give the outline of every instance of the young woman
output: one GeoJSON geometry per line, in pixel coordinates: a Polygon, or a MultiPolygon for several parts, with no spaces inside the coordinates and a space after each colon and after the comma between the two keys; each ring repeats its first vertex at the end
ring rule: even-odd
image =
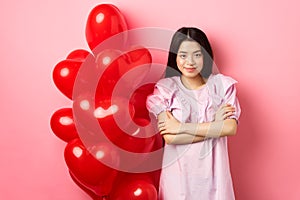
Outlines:
{"type": "Polygon", "coordinates": [[[205,34],[200,30],[196,28],[189,28],[183,27],[176,32],[173,37],[171,42],[168,60],[168,66],[180,72],[180,76],[175,76],[162,79],[157,82],[153,94],[148,96],[147,101],[147,107],[149,111],[157,116],[158,122],[158,128],[165,141],[162,170],[160,179],[159,200],[231,200],[235,199],[229,164],[227,145],[227,136],[231,136],[236,134],[237,126],[237,121],[241,111],[236,95],[235,80],[225,75],[212,73],[213,57],[211,46],[205,34]]]}

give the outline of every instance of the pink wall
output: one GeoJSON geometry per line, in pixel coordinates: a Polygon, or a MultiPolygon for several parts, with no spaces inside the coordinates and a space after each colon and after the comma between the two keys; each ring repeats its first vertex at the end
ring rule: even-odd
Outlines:
{"type": "MultiPolygon", "coordinates": [[[[298,0],[281,1],[265,0],[253,0],[248,3],[238,0],[220,1],[212,0],[206,1],[186,0],[176,4],[175,1],[145,0],[136,1],[114,0],[109,2],[116,5],[124,14],[130,28],[143,27],[158,27],[176,29],[182,26],[198,26],[208,34],[215,51],[216,61],[222,73],[230,75],[238,80],[238,94],[243,111],[237,136],[230,138],[231,167],[238,200],[295,200],[300,198],[300,143],[299,115],[300,90],[296,85],[299,80],[300,13],[298,0]]],[[[49,120],[53,112],[59,108],[71,106],[71,102],[60,93],[53,84],[51,74],[54,66],[71,51],[78,48],[88,49],[84,34],[85,24],[89,11],[102,1],[74,1],[68,0],[44,1],[32,0],[22,1],[13,0],[0,2],[1,46],[0,89],[1,93],[0,106],[0,153],[1,157],[0,172],[0,199],[79,200],[90,198],[78,188],[69,176],[63,156],[65,144],[50,131],[49,120]]]]}

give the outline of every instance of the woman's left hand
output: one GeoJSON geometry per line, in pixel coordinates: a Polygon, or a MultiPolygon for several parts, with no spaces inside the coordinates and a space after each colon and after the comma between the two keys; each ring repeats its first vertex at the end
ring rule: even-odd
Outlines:
{"type": "Polygon", "coordinates": [[[182,123],[175,118],[170,111],[166,111],[166,117],[162,120],[158,122],[158,128],[160,132],[161,135],[168,134],[179,134],[182,127],[182,123]]]}

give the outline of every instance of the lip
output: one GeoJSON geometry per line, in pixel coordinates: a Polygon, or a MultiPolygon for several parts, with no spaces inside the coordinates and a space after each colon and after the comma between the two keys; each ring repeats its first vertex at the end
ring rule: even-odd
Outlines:
{"type": "Polygon", "coordinates": [[[185,68],[184,66],[185,71],[189,72],[193,72],[197,69],[195,68],[185,68]]]}

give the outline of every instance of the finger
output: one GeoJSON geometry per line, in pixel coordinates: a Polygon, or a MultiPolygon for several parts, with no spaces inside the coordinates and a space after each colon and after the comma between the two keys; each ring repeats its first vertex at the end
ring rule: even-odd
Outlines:
{"type": "Polygon", "coordinates": [[[164,130],[162,131],[160,131],[160,135],[162,135],[162,136],[168,133],[164,130]]]}
{"type": "Polygon", "coordinates": [[[161,132],[166,130],[165,127],[160,127],[159,130],[161,132]]]}
{"type": "Polygon", "coordinates": [[[169,118],[173,118],[173,116],[171,112],[170,111],[166,111],[166,113],[169,118]]]}
{"type": "Polygon", "coordinates": [[[226,112],[230,111],[228,109],[228,107],[222,107],[219,111],[219,113],[223,115],[227,113],[226,112]]]}
{"type": "Polygon", "coordinates": [[[226,109],[230,109],[235,108],[235,107],[229,104],[226,104],[221,108],[226,109]]]}
{"type": "Polygon", "coordinates": [[[165,123],[165,121],[159,121],[157,124],[157,126],[159,126],[165,123]]]}
{"type": "Polygon", "coordinates": [[[228,106],[229,105],[226,104],[222,105],[219,109],[219,111],[224,112],[224,110],[228,108],[228,106]]]}
{"type": "Polygon", "coordinates": [[[235,107],[228,107],[224,109],[224,111],[225,113],[230,112],[234,112],[235,111],[235,107]]]}
{"type": "Polygon", "coordinates": [[[225,114],[224,113],[223,118],[224,120],[228,118],[229,117],[233,116],[234,114],[234,112],[229,112],[225,114]]]}
{"type": "Polygon", "coordinates": [[[160,128],[165,127],[166,123],[164,122],[162,123],[161,123],[157,126],[160,128]]]}
{"type": "Polygon", "coordinates": [[[163,127],[163,124],[159,124],[158,127],[159,129],[163,127]]]}
{"type": "Polygon", "coordinates": [[[223,108],[228,107],[232,105],[228,103],[224,104],[220,107],[223,108]]]}

